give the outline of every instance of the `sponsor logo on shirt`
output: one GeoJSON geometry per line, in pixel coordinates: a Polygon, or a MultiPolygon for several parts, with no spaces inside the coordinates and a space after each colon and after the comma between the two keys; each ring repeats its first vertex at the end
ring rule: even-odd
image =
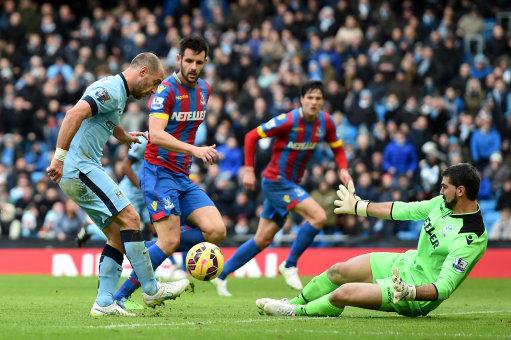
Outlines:
{"type": "Polygon", "coordinates": [[[290,196],[286,194],[286,195],[283,196],[283,201],[287,203],[290,203],[290,196]]]}
{"type": "Polygon", "coordinates": [[[300,127],[296,127],[291,129],[293,130],[291,131],[300,132],[304,130],[304,129],[300,127]]]}
{"type": "Polygon", "coordinates": [[[173,112],[171,118],[171,120],[178,121],[191,121],[204,120],[206,112],[205,109],[204,111],[200,111],[180,112],[173,112]]]}
{"type": "Polygon", "coordinates": [[[151,208],[155,211],[157,210],[158,203],[155,201],[154,200],[151,204],[151,208]]]}
{"type": "Polygon", "coordinates": [[[123,191],[118,190],[114,192],[116,193],[115,194],[118,199],[120,199],[124,196],[122,192],[123,191]]]}
{"type": "Polygon", "coordinates": [[[462,273],[465,272],[468,266],[468,262],[461,258],[456,258],[453,263],[452,266],[456,272],[462,273]]]}
{"type": "Polygon", "coordinates": [[[473,235],[467,235],[466,238],[467,245],[469,245],[473,243],[474,239],[473,235]]]}
{"type": "Polygon", "coordinates": [[[186,99],[190,98],[189,97],[186,93],[185,95],[177,96],[175,98],[176,101],[186,99]]]}
{"type": "Polygon", "coordinates": [[[98,89],[95,93],[95,95],[98,101],[102,103],[104,103],[110,100],[111,98],[107,90],[103,89],[98,89]]]}
{"type": "Polygon", "coordinates": [[[163,97],[154,97],[151,104],[151,109],[157,110],[161,110],[163,108],[164,104],[163,105],[164,99],[163,97]]]}
{"type": "Polygon", "coordinates": [[[424,231],[429,235],[429,239],[431,244],[434,249],[438,247],[439,245],[439,241],[435,233],[434,234],[435,229],[434,226],[432,226],[430,218],[427,218],[424,223],[424,231]]]}
{"type": "Polygon", "coordinates": [[[287,147],[288,148],[296,150],[312,150],[316,148],[317,143],[306,142],[304,143],[292,142],[288,142],[287,147]]]}

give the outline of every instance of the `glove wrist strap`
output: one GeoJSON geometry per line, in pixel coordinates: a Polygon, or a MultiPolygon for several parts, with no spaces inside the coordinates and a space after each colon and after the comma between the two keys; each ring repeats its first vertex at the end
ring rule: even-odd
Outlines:
{"type": "Polygon", "coordinates": [[[366,217],[367,217],[367,208],[370,202],[371,201],[364,200],[360,200],[356,202],[355,207],[355,214],[359,216],[366,217]]]}

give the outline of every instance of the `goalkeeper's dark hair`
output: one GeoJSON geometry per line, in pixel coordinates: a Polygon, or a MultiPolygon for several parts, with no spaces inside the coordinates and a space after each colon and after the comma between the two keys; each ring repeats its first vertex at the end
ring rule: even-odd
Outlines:
{"type": "Polygon", "coordinates": [[[301,95],[302,99],[306,94],[311,91],[318,90],[321,92],[323,99],[325,96],[323,85],[321,81],[309,81],[303,85],[301,89],[301,95]]]}
{"type": "Polygon", "coordinates": [[[442,176],[450,178],[450,183],[456,187],[463,186],[465,187],[466,195],[469,200],[476,200],[479,192],[480,182],[480,175],[477,169],[472,165],[468,163],[461,163],[454,165],[450,166],[443,171],[442,176]]]}
{"type": "Polygon", "coordinates": [[[186,37],[181,39],[179,43],[179,53],[182,57],[183,56],[186,49],[190,49],[196,53],[196,54],[200,53],[204,50],[206,57],[207,57],[209,53],[209,46],[205,39],[202,36],[198,35],[192,35],[188,37],[186,37]]]}

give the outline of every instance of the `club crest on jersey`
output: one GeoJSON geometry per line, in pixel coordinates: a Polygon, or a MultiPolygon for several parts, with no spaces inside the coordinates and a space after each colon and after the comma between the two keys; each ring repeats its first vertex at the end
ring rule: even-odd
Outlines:
{"type": "Polygon", "coordinates": [[[452,266],[456,272],[462,273],[465,272],[468,266],[468,262],[461,258],[456,258],[453,263],[452,266]]]}
{"type": "Polygon", "coordinates": [[[98,101],[102,103],[104,103],[110,100],[111,98],[107,90],[103,89],[98,89],[95,93],[95,95],[98,101]]]}
{"type": "Polygon", "coordinates": [[[452,232],[453,228],[452,226],[446,226],[442,229],[442,233],[443,237],[445,237],[450,233],[452,232]]]}

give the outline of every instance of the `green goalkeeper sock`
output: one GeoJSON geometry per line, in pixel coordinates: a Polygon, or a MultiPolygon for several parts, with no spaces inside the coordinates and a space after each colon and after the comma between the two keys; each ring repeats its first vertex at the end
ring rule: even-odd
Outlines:
{"type": "Polygon", "coordinates": [[[340,286],[329,280],[327,270],[321,274],[315,277],[305,286],[300,294],[294,298],[289,301],[292,305],[304,305],[321,297],[333,291],[340,286]]]}
{"type": "Polygon", "coordinates": [[[340,308],[333,305],[329,300],[331,294],[327,294],[303,306],[295,306],[295,312],[297,316],[320,316],[337,317],[341,315],[345,307],[340,308]]]}

